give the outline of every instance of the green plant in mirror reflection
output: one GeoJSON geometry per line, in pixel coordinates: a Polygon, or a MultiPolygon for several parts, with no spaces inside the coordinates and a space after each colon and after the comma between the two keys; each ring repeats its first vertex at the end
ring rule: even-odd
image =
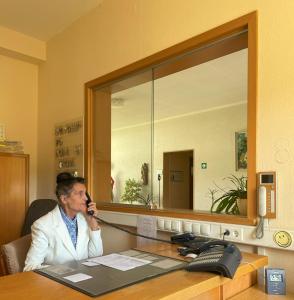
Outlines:
{"type": "Polygon", "coordinates": [[[150,194],[145,195],[147,196],[141,195],[139,195],[139,202],[140,202],[146,206],[151,208],[155,208],[153,207],[154,205],[150,196],[150,194]]]}
{"type": "Polygon", "coordinates": [[[138,201],[140,193],[141,193],[142,189],[142,184],[134,179],[127,179],[125,185],[125,189],[121,199],[124,202],[128,202],[132,204],[137,201],[138,201]]]}
{"type": "Polygon", "coordinates": [[[247,177],[245,176],[238,177],[232,175],[223,179],[230,182],[234,186],[228,190],[227,190],[216,185],[217,189],[210,190],[211,195],[212,199],[211,212],[220,213],[239,215],[240,211],[238,204],[238,199],[247,199],[247,177]],[[215,199],[215,194],[219,192],[223,193],[221,196],[215,199]]]}
{"type": "Polygon", "coordinates": [[[127,202],[131,204],[142,204],[146,206],[151,206],[152,202],[152,200],[149,193],[145,197],[142,193],[142,188],[143,184],[139,181],[137,181],[134,179],[127,179],[125,185],[125,189],[123,194],[121,198],[122,202],[127,202]]]}

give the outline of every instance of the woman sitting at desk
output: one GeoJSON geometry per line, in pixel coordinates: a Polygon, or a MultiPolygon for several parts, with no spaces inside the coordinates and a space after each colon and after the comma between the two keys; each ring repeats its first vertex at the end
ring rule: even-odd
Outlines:
{"type": "Polygon", "coordinates": [[[50,265],[61,264],[70,261],[83,259],[102,255],[103,251],[100,228],[96,220],[86,212],[89,211],[94,211],[94,215],[97,214],[96,204],[92,201],[87,208],[86,202],[87,200],[85,182],[84,178],[72,176],[70,173],[60,173],[57,177],[56,195],[58,199],[59,204],[50,212],[33,223],[32,228],[32,242],[26,258],[24,271],[28,271],[40,268],[46,265],[50,265]]]}

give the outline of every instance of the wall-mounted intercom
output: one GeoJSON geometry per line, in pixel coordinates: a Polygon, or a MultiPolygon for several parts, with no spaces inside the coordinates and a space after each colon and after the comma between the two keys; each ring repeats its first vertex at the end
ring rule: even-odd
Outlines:
{"type": "Polygon", "coordinates": [[[258,208],[258,212],[259,216],[266,218],[276,218],[276,172],[259,172],[257,175],[257,190],[258,208]]]}

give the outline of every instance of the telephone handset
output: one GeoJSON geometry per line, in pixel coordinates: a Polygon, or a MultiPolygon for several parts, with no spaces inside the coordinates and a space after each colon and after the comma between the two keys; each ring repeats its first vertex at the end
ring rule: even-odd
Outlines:
{"type": "Polygon", "coordinates": [[[234,275],[241,261],[242,257],[239,249],[233,244],[227,241],[219,240],[213,240],[205,243],[197,249],[196,248],[195,253],[199,253],[198,257],[193,260],[186,268],[186,270],[191,271],[204,271],[218,273],[222,274],[225,277],[233,278],[234,275]]]}
{"type": "MultiPolygon", "coordinates": [[[[89,206],[89,205],[92,201],[90,195],[89,196],[88,192],[86,192],[86,196],[87,198],[86,203],[87,209],[89,206]]],[[[87,210],[87,214],[92,215],[94,214],[94,211],[92,210],[88,211],[87,210]]]]}

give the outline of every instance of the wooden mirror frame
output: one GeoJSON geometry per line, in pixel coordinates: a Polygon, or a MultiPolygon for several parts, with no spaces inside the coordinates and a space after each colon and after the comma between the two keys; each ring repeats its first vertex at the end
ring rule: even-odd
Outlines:
{"type": "MultiPolygon", "coordinates": [[[[254,225],[256,222],[256,109],[257,87],[257,12],[253,12],[239,18],[224,24],[159,52],[129,65],[98,78],[90,81],[85,84],[85,147],[84,155],[85,167],[85,177],[87,180],[89,193],[93,192],[93,168],[92,164],[93,158],[93,108],[94,90],[101,86],[109,84],[114,81],[144,70],[187,52],[205,45],[238,33],[248,30],[248,80],[247,124],[248,146],[248,159],[247,174],[248,178],[247,197],[247,217],[221,214],[210,214],[200,213],[196,211],[187,212],[183,212],[166,209],[151,210],[144,207],[136,207],[129,205],[113,203],[96,203],[99,210],[115,211],[129,213],[162,216],[183,219],[199,220],[248,225],[254,225]]],[[[227,54],[231,51],[226,52],[220,56],[227,54]]]]}

